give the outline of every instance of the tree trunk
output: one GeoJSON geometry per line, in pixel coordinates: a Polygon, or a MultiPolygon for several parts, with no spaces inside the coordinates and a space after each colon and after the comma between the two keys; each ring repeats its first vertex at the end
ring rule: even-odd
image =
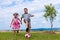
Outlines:
{"type": "Polygon", "coordinates": [[[51,32],[53,32],[53,21],[51,21],[51,32]]]}
{"type": "Polygon", "coordinates": [[[50,17],[51,29],[52,34],[53,32],[53,20],[52,13],[50,17]]]}

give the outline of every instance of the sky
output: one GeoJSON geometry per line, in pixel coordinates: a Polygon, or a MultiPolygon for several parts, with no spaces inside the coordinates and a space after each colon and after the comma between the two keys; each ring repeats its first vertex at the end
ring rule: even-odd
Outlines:
{"type": "MultiPolygon", "coordinates": [[[[35,16],[31,18],[31,28],[50,28],[50,23],[47,21],[46,20],[43,16],[45,12],[44,13],[45,7],[45,5],[49,5],[50,3],[54,4],[52,5],[56,7],[55,8],[57,11],[58,12],[56,17],[53,23],[54,27],[53,25],[53,28],[60,28],[60,0],[0,0],[0,30],[2,30],[6,29],[4,30],[8,29],[12,29],[10,26],[11,19],[13,18],[13,13],[17,12],[18,14],[19,12],[20,17],[19,15],[19,19],[24,12],[23,11],[24,8],[28,8],[29,12],[29,13],[34,15],[35,16]]],[[[24,22],[23,22],[20,28],[21,29],[25,29],[26,28],[24,22]]]]}

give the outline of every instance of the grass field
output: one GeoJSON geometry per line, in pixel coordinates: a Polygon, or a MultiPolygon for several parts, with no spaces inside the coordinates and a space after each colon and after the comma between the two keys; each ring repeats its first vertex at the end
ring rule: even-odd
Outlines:
{"type": "Polygon", "coordinates": [[[15,38],[13,32],[0,32],[0,40],[60,40],[60,34],[49,34],[37,32],[31,32],[31,38],[28,39],[24,37],[25,33],[26,32],[20,32],[20,33],[16,35],[16,36],[15,38]]]}

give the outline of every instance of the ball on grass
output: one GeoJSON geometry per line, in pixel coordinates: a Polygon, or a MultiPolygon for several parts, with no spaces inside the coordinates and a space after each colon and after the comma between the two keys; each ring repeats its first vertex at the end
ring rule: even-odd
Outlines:
{"type": "Polygon", "coordinates": [[[25,34],[26,39],[27,38],[30,38],[31,37],[30,34],[25,34]]]}

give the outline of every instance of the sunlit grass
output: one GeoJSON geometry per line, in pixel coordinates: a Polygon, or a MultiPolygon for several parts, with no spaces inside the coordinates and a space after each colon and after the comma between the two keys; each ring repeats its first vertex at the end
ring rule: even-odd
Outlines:
{"type": "Polygon", "coordinates": [[[13,32],[0,32],[0,40],[60,40],[60,34],[48,34],[37,32],[31,32],[31,38],[28,39],[24,37],[25,33],[26,32],[20,32],[20,33],[16,35],[16,36],[15,38],[13,32]]]}

